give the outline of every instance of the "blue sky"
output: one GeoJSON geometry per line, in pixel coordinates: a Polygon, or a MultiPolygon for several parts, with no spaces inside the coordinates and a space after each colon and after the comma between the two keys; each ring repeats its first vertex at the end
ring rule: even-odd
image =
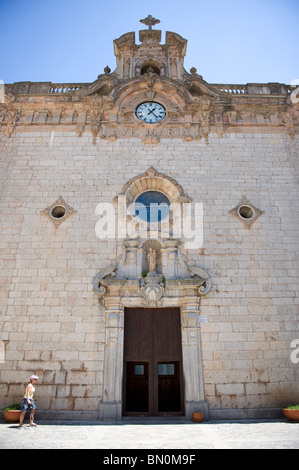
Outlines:
{"type": "Polygon", "coordinates": [[[22,81],[83,82],[93,82],[108,64],[113,71],[116,66],[112,40],[127,32],[135,30],[138,43],[138,30],[146,28],[138,21],[150,14],[162,21],[153,28],[162,30],[162,43],[165,38],[165,31],[174,31],[188,40],[185,68],[188,72],[194,66],[207,82],[232,84],[277,82],[289,84],[299,78],[298,41],[299,19],[299,0],[250,0],[246,2],[238,0],[153,0],[149,2],[130,0],[0,0],[0,79],[7,83],[22,81]]]}

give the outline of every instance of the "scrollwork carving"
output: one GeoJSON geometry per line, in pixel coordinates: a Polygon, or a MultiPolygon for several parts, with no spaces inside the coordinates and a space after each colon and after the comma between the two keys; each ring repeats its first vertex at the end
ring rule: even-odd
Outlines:
{"type": "Polygon", "coordinates": [[[203,268],[195,267],[190,267],[188,268],[191,277],[197,276],[199,280],[199,284],[198,293],[200,295],[205,295],[210,291],[211,287],[211,282],[210,277],[207,272],[202,269],[203,268]]]}
{"type": "Polygon", "coordinates": [[[102,285],[100,281],[106,277],[110,275],[110,276],[114,277],[115,275],[116,266],[109,266],[99,271],[97,275],[94,277],[93,282],[93,290],[95,291],[99,298],[103,298],[107,291],[106,287],[102,285]]]}

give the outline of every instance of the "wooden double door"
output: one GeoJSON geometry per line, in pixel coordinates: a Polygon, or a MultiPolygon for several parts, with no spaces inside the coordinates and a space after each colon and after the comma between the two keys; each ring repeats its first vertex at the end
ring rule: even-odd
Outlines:
{"type": "Polygon", "coordinates": [[[123,415],[147,416],[184,415],[184,410],[182,357],[180,308],[127,308],[125,312],[124,335],[124,360],[123,393],[123,415]]]}

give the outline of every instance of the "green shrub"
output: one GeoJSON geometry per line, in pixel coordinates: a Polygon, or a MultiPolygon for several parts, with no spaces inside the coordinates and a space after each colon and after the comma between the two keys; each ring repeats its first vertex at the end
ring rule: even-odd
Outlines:
{"type": "Polygon", "coordinates": [[[20,405],[16,403],[13,404],[1,410],[4,412],[5,412],[13,410],[19,410],[21,409],[21,405],[20,405]]]}

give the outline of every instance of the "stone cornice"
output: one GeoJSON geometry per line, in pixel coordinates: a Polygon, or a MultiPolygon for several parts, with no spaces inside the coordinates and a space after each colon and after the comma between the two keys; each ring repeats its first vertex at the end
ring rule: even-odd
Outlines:
{"type": "Polygon", "coordinates": [[[275,83],[261,84],[233,85],[209,84],[192,68],[190,73],[184,72],[181,78],[162,76],[149,69],[144,74],[125,79],[118,76],[116,72],[110,73],[110,68],[105,68],[105,74],[99,75],[96,81],[90,84],[67,83],[63,84],[23,82],[5,86],[5,102],[0,105],[0,125],[8,137],[12,136],[14,130],[21,126],[73,126],[79,138],[85,131],[91,131],[94,144],[97,138],[112,140],[122,138],[141,138],[145,144],[157,144],[161,138],[179,138],[186,141],[205,139],[208,144],[209,133],[216,132],[221,136],[226,132],[245,132],[268,131],[278,127],[292,137],[299,131],[299,108],[298,99],[292,100],[294,92],[290,86],[275,83]],[[152,100],[161,102],[166,110],[166,118],[158,124],[147,126],[136,118],[135,113],[136,106],[143,101],[152,100]]]}
{"type": "MultiPolygon", "coordinates": [[[[115,77],[113,73],[111,74],[101,74],[95,82],[79,83],[68,82],[64,83],[40,82],[23,81],[10,84],[5,84],[5,93],[15,97],[22,95],[64,96],[65,98],[81,91],[87,91],[95,83],[100,79],[103,79],[115,77]]],[[[288,84],[272,83],[259,83],[255,84],[251,83],[243,84],[221,84],[217,83],[213,84],[209,84],[203,80],[201,76],[196,74],[188,74],[186,71],[185,78],[193,77],[200,82],[210,86],[229,97],[249,97],[257,96],[265,98],[276,97],[287,97],[295,88],[288,84]]]]}

